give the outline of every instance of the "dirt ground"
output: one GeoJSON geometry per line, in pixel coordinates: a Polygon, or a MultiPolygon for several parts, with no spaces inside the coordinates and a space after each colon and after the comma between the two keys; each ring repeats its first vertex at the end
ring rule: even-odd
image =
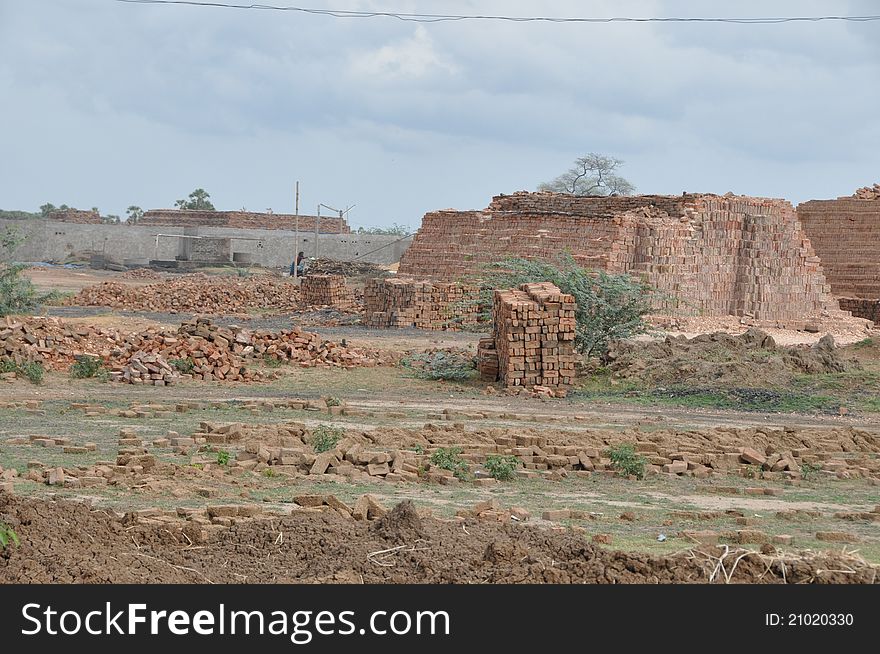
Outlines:
{"type": "MultiPolygon", "coordinates": [[[[586,370],[566,398],[550,399],[510,394],[474,379],[456,382],[424,380],[401,366],[351,368],[281,366],[276,380],[257,383],[184,382],[164,387],[123,385],[49,372],[38,386],[19,378],[0,382],[0,527],[12,528],[21,543],[0,549],[0,582],[353,583],[388,582],[461,583],[875,583],[880,560],[880,339],[872,332],[825,353],[809,348],[793,359],[777,349],[762,358],[721,337],[695,355],[692,345],[668,349],[660,338],[622,357],[638,374],[615,375],[613,370],[586,370]],[[309,467],[275,463],[246,465],[251,450],[308,447],[307,435],[322,427],[340,428],[344,438],[381,455],[411,462],[412,477],[376,476],[367,472],[310,474],[309,467]],[[611,448],[632,443],[655,467],[642,479],[621,477],[607,461],[611,448]],[[456,446],[470,469],[467,479],[444,481],[430,476],[434,452],[456,446]],[[528,465],[509,481],[485,480],[487,453],[515,450],[528,465]],[[789,456],[796,464],[778,472],[740,460],[745,447],[772,461],[789,456]],[[151,466],[117,465],[129,442],[140,442],[151,466]],[[368,496],[391,513],[355,520],[349,511],[368,496]],[[238,434],[227,442],[203,438],[215,427],[238,434]],[[687,462],[685,473],[663,472],[661,462],[687,462]],[[570,462],[589,451],[594,471],[570,462]],[[540,453],[525,454],[520,443],[534,443],[540,453]],[[67,481],[47,483],[60,467],[67,481]],[[304,496],[325,498],[312,508],[304,496]],[[169,438],[195,439],[176,447],[169,438]]],[[[475,351],[479,334],[367,329],[359,325],[320,325],[322,315],[249,316],[248,327],[275,330],[311,320],[321,337],[399,353],[450,347],[475,351]]],[[[44,307],[43,312],[69,321],[129,330],[176,325],[189,316],[142,312],[115,312],[95,307],[44,307]]],[[[110,272],[53,270],[31,272],[40,287],[71,290],[119,276],[110,272]]],[[[242,323],[238,317],[215,317],[217,324],[242,323]]],[[[797,338],[772,334],[779,347],[797,338]]]]}

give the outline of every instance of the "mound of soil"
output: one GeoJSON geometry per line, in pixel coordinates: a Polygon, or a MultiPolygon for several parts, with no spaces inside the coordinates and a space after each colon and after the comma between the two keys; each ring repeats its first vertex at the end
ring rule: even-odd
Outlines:
{"type": "Polygon", "coordinates": [[[613,344],[606,356],[607,368],[614,377],[659,385],[727,386],[732,385],[755,387],[784,385],[796,374],[836,373],[861,369],[858,360],[844,356],[840,350],[835,348],[833,337],[826,335],[815,346],[783,347],[777,345],[771,336],[757,329],[751,329],[740,335],[733,335],[722,332],[700,335],[693,338],[668,336],[660,342],[622,341],[613,344]]]}
{"type": "MultiPolygon", "coordinates": [[[[568,531],[548,531],[523,525],[468,521],[465,528],[457,521],[415,520],[411,506],[395,509],[383,523],[356,522],[331,512],[297,512],[282,518],[252,519],[200,538],[195,525],[181,521],[162,525],[138,523],[81,503],[34,500],[1,494],[0,519],[17,531],[22,544],[0,550],[0,583],[358,583],[708,583],[724,551],[713,547],[669,557],[608,551],[589,544],[584,535],[568,531]]],[[[839,555],[784,558],[785,581],[789,583],[875,583],[879,576],[876,568],[839,555]]],[[[742,552],[725,556],[724,572],[736,583],[783,583],[782,557],[749,553],[734,563],[742,552]]],[[[724,583],[724,575],[717,573],[713,581],[724,583]]]]}

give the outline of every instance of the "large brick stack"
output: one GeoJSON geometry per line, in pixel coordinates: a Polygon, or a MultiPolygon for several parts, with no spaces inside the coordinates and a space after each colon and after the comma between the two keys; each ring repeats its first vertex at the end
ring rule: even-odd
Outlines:
{"type": "Polygon", "coordinates": [[[674,196],[579,197],[543,192],[497,196],[485,211],[443,211],[426,214],[421,229],[400,262],[400,274],[418,274],[448,281],[479,272],[482,265],[510,256],[549,260],[568,251],[584,267],[640,276],[659,291],[655,298],[656,309],[694,315],[749,315],[761,321],[777,321],[795,328],[820,316],[843,317],[825,279],[820,262],[788,201],[730,195],[688,194],[674,196]]]}
{"type": "Polygon", "coordinates": [[[420,281],[410,277],[398,278],[376,278],[368,280],[364,288],[365,324],[375,328],[393,328],[410,327],[432,330],[458,330],[464,327],[478,324],[480,320],[479,289],[471,285],[449,282],[420,281]]]}
{"type": "Polygon", "coordinates": [[[241,229],[284,230],[293,231],[297,229],[301,232],[314,232],[317,220],[319,233],[332,234],[348,234],[351,230],[345,219],[331,216],[300,215],[237,211],[210,211],[196,210],[154,209],[145,212],[138,224],[142,226],[207,227],[219,227],[241,229]]]}
{"type": "Polygon", "coordinates": [[[495,290],[493,310],[495,356],[492,357],[490,344],[487,339],[481,340],[478,357],[481,379],[490,380],[492,369],[497,369],[497,379],[506,386],[534,387],[539,386],[554,388],[570,385],[574,377],[575,300],[573,296],[563,293],[552,282],[524,284],[519,289],[495,290]]]}
{"type": "Polygon", "coordinates": [[[68,209],[60,209],[52,212],[48,215],[49,219],[61,222],[80,224],[102,224],[102,220],[100,214],[96,211],[75,209],[72,208],[68,209]]]}
{"type": "Polygon", "coordinates": [[[354,305],[353,293],[346,287],[345,277],[341,275],[329,274],[310,274],[302,279],[300,300],[303,306],[329,306],[340,309],[352,309],[354,305]]]}
{"type": "Polygon", "coordinates": [[[842,197],[835,200],[813,200],[798,205],[797,214],[817,253],[820,257],[833,294],[839,298],[841,307],[860,317],[877,322],[880,302],[880,198],[880,185],[858,189],[852,197],[842,197]]]}

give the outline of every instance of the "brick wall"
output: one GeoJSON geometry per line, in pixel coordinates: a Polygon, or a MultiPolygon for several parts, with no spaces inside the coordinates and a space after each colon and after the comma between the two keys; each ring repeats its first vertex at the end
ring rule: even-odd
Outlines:
{"type": "MultiPolygon", "coordinates": [[[[146,211],[139,225],[153,226],[198,227],[203,226],[245,229],[273,229],[294,231],[297,225],[300,232],[314,232],[317,216],[304,215],[280,214],[234,211],[211,211],[193,210],[156,209],[146,211]]],[[[348,234],[351,230],[346,221],[338,217],[331,217],[320,216],[319,233],[334,234],[348,234]]]]}
{"type": "Polygon", "coordinates": [[[726,195],[639,196],[588,198],[541,192],[496,197],[485,211],[443,211],[428,213],[413,243],[401,259],[400,272],[451,280],[479,272],[481,265],[510,256],[549,260],[567,250],[582,266],[639,275],[662,292],[656,303],[659,310],[708,315],[751,315],[760,320],[800,321],[838,309],[817,258],[791,204],[782,200],[726,195]]]}

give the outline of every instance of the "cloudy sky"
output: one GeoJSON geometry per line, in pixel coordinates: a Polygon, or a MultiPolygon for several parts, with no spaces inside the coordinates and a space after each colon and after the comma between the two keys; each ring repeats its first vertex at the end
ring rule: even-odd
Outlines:
{"type": "MultiPolygon", "coordinates": [[[[313,213],[318,202],[337,207],[356,205],[349,216],[353,225],[417,224],[426,210],[483,208],[494,194],[530,189],[564,171],[576,157],[591,151],[614,155],[626,161],[621,173],[643,193],[728,192],[787,198],[793,202],[844,195],[880,179],[880,23],[825,22],[775,25],[695,24],[563,24],[478,22],[412,23],[388,18],[344,19],[290,12],[125,4],[109,0],[0,0],[0,208],[34,210],[46,201],[122,214],[127,206],[168,207],[199,185],[209,191],[217,208],[291,211],[294,180],[301,182],[301,213],[313,213]]],[[[868,15],[880,13],[877,1],[742,1],[737,2],[520,0],[301,0],[303,7],[411,12],[579,17],[868,15]]]]}

